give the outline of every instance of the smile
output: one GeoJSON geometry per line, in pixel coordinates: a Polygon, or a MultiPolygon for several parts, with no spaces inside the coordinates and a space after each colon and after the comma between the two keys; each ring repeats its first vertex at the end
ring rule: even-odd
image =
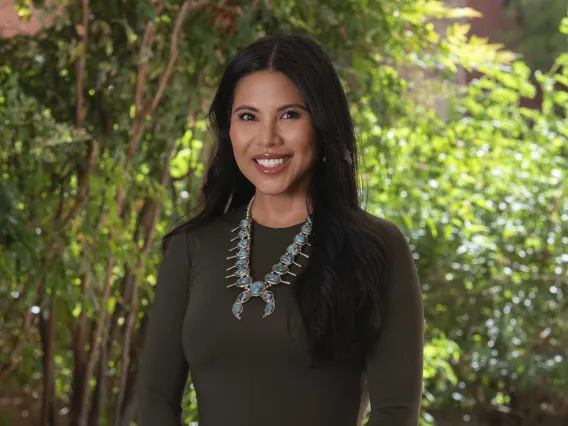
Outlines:
{"type": "Polygon", "coordinates": [[[277,173],[281,171],[288,165],[288,160],[293,156],[289,155],[290,156],[280,156],[269,158],[264,158],[258,157],[253,159],[256,166],[260,171],[266,174],[273,174],[277,173]]]}
{"type": "Polygon", "coordinates": [[[286,158],[272,159],[256,159],[255,161],[262,166],[267,168],[271,168],[276,167],[281,165],[291,157],[284,157],[286,158]]]}

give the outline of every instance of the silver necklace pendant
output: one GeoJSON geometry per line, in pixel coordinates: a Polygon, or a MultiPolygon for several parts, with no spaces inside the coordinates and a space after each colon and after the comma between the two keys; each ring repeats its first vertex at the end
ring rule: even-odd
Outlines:
{"type": "Polygon", "coordinates": [[[272,287],[281,283],[289,285],[292,283],[281,278],[287,274],[296,278],[296,274],[290,271],[291,264],[300,267],[302,266],[295,261],[295,256],[301,255],[307,258],[310,256],[302,252],[303,247],[309,245],[308,238],[312,231],[312,218],[308,216],[300,231],[294,238],[292,243],[287,247],[286,251],[280,258],[280,262],[274,265],[271,272],[266,274],[263,281],[254,281],[251,276],[250,261],[252,246],[252,223],[251,212],[254,195],[247,207],[246,216],[232,232],[238,232],[236,237],[232,238],[230,242],[241,240],[229,250],[231,254],[226,260],[236,259],[235,264],[226,270],[235,272],[225,277],[229,279],[237,279],[226,288],[237,287],[242,290],[232,307],[232,312],[235,317],[240,320],[244,309],[244,304],[253,298],[261,298],[265,303],[264,318],[273,313],[276,307],[274,293],[268,290],[272,287]]]}

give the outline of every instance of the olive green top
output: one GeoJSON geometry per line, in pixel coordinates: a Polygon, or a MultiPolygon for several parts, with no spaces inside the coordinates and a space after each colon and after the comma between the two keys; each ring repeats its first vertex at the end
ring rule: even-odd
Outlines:
{"type": "MultiPolygon", "coordinates": [[[[263,319],[265,302],[257,296],[245,303],[241,321],[232,314],[232,305],[242,290],[236,287],[226,288],[231,282],[226,269],[234,264],[234,260],[227,260],[230,248],[235,247],[238,240],[229,241],[237,235],[231,232],[245,216],[245,205],[222,216],[199,228],[172,238],[161,264],[141,364],[139,391],[139,426],[177,426],[181,424],[181,403],[189,372],[196,392],[200,426],[358,426],[370,400],[371,410],[368,426],[418,426],[422,385],[423,350],[423,309],[419,281],[411,252],[405,239],[396,227],[389,222],[367,215],[387,245],[394,262],[389,268],[387,318],[376,349],[363,368],[356,362],[337,362],[317,369],[309,368],[310,359],[299,313],[289,285],[281,283],[271,288],[275,296],[276,310],[263,319]],[[288,331],[288,316],[292,325],[288,331]]],[[[280,258],[301,228],[301,224],[285,228],[269,228],[253,222],[252,233],[251,276],[256,280],[262,280],[280,258]]],[[[297,255],[297,262],[305,266],[307,259],[297,255]]],[[[291,271],[297,273],[302,268],[292,265],[291,271]]],[[[283,278],[293,283],[294,277],[283,278]]]]}

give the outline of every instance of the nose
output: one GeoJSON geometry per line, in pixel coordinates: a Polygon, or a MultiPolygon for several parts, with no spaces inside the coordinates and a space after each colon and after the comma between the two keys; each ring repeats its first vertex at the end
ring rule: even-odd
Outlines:
{"type": "Polygon", "coordinates": [[[264,148],[277,146],[282,144],[282,140],[277,130],[277,125],[275,122],[266,120],[260,126],[260,130],[258,136],[258,145],[264,148]]]}

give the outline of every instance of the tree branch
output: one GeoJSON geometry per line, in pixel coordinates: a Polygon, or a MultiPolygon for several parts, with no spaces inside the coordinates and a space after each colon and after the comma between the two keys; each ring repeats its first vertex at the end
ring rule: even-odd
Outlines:
{"type": "Polygon", "coordinates": [[[90,175],[95,165],[97,154],[97,146],[95,142],[91,140],[87,141],[88,151],[85,168],[79,180],[79,189],[77,198],[74,204],[64,218],[62,222],[61,228],[65,228],[76,215],[81,205],[84,201],[87,195],[90,175]]]}
{"type": "MultiPolygon", "coordinates": [[[[145,127],[145,118],[154,111],[161,99],[171,76],[179,52],[178,48],[178,44],[181,34],[181,29],[186,16],[189,10],[195,9],[206,3],[209,0],[196,0],[190,3],[190,0],[185,0],[176,17],[171,40],[170,54],[166,68],[159,81],[157,90],[148,106],[144,107],[144,89],[146,82],[149,66],[143,55],[147,55],[154,38],[154,27],[152,22],[147,23],[145,31],[141,45],[140,54],[142,62],[139,66],[135,92],[135,114],[133,127],[129,143],[126,152],[126,156],[124,168],[124,175],[128,176],[133,159],[138,147],[139,142],[144,133],[145,127]]],[[[119,212],[121,212],[125,199],[126,191],[122,188],[117,194],[116,198],[119,212]]],[[[160,4],[156,6],[156,13],[160,12],[162,5],[160,4]]]]}
{"type": "Polygon", "coordinates": [[[179,53],[179,47],[178,47],[182,26],[186,16],[189,10],[194,10],[209,2],[209,0],[195,0],[190,4],[190,0],[185,0],[176,18],[170,44],[170,56],[166,68],[159,81],[158,88],[152,101],[148,108],[148,113],[153,112],[156,108],[160,101],[173,71],[173,69],[179,53]]]}
{"type": "MultiPolygon", "coordinates": [[[[115,262],[114,256],[110,256],[107,263],[105,274],[104,286],[102,300],[100,304],[100,315],[94,326],[89,347],[89,353],[81,385],[84,389],[88,389],[88,385],[93,375],[95,367],[99,358],[99,350],[103,328],[106,323],[108,301],[110,296],[113,270],[115,262]]],[[[89,408],[89,392],[85,391],[81,395],[82,400],[80,405],[81,409],[77,423],[80,426],[87,426],[88,422],[89,408]]]]}
{"type": "MultiPolygon", "coordinates": [[[[10,354],[10,360],[4,363],[0,364],[0,381],[15,368],[20,360],[20,356],[19,356],[22,344],[25,340],[33,322],[33,314],[31,308],[28,306],[23,318],[18,335],[14,339],[14,344],[10,354]]],[[[34,304],[37,304],[39,300],[39,287],[37,288],[34,304]]],[[[45,272],[42,267],[42,271],[38,282],[42,282],[45,272]]]]}
{"type": "MultiPolygon", "coordinates": [[[[90,7],[89,0],[82,0],[82,24],[77,26],[77,31],[82,38],[81,45],[81,53],[75,64],[76,76],[75,90],[76,94],[76,109],[75,126],[81,129],[84,125],[85,114],[84,95],[85,72],[88,47],[89,19],[90,7]]],[[[86,198],[88,185],[90,174],[94,166],[96,155],[96,144],[91,140],[87,141],[88,152],[84,171],[79,181],[79,187],[78,196],[74,204],[64,218],[62,222],[61,228],[65,228],[78,212],[80,206],[86,198]]]]}
{"type": "Polygon", "coordinates": [[[49,297],[48,306],[41,312],[39,320],[39,327],[43,357],[43,389],[41,409],[41,424],[47,426],[57,426],[57,417],[55,405],[55,379],[54,364],[55,338],[55,303],[54,296],[52,293],[49,297]]]}
{"type": "Polygon", "coordinates": [[[76,70],[76,117],[75,126],[79,128],[83,127],[85,114],[83,90],[84,92],[84,76],[86,63],[86,59],[88,47],[88,36],[89,14],[89,0],[82,0],[82,23],[79,32],[82,37],[81,53],[75,64],[76,70]]]}
{"type": "Polygon", "coordinates": [[[139,56],[139,61],[141,61],[138,68],[135,92],[135,116],[139,115],[142,109],[144,88],[146,84],[146,79],[148,71],[148,65],[147,58],[151,44],[153,43],[154,35],[154,29],[153,22],[149,21],[146,25],[140,48],[139,56]]]}
{"type": "MultiPolygon", "coordinates": [[[[121,359],[121,374],[119,380],[119,393],[117,399],[114,424],[119,426],[122,422],[125,397],[126,396],[131,367],[131,343],[136,323],[136,315],[138,304],[138,287],[136,278],[132,276],[130,291],[124,291],[129,294],[130,302],[124,329],[123,347],[121,359]]],[[[144,238],[144,244],[138,258],[136,269],[139,270],[143,267],[143,258],[151,249],[155,234],[156,224],[158,222],[161,210],[161,205],[153,200],[150,204],[147,215],[140,217],[144,227],[145,240],[144,238]]],[[[166,188],[168,184],[170,163],[175,145],[175,141],[170,141],[166,153],[166,160],[162,169],[160,177],[160,185],[166,188]]]]}

